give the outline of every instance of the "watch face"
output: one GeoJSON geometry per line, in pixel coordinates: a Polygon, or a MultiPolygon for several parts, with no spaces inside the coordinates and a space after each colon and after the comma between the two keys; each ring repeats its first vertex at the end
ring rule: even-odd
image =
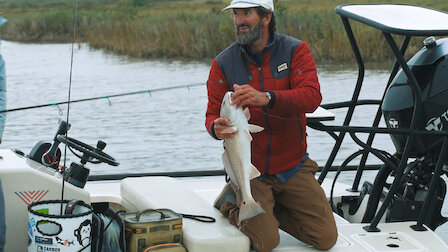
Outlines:
{"type": "Polygon", "coordinates": [[[268,99],[271,100],[271,98],[272,98],[270,93],[268,92],[265,93],[265,94],[268,99]]]}

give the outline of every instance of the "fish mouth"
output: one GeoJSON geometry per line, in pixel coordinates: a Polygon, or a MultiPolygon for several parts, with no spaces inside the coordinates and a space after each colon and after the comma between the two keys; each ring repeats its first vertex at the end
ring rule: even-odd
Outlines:
{"type": "Polygon", "coordinates": [[[225,99],[229,102],[229,106],[232,102],[232,100],[233,92],[230,91],[226,93],[226,95],[227,99],[225,99]]]}

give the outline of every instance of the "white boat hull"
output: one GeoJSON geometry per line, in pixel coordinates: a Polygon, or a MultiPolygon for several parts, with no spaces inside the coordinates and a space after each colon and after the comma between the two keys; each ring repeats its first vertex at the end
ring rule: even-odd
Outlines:
{"type": "MultiPolygon", "coordinates": [[[[65,182],[65,199],[80,199],[88,203],[95,203],[108,202],[112,206],[131,211],[153,208],[168,208],[180,213],[211,216],[216,219],[216,223],[207,223],[184,219],[183,234],[183,242],[189,252],[245,252],[250,251],[250,240],[234,226],[229,224],[219,211],[213,207],[213,202],[225,184],[224,178],[220,176],[181,178],[177,179],[163,176],[158,177],[145,177],[127,178],[120,181],[108,181],[88,182],[84,190],[65,182]]],[[[62,180],[48,168],[15,153],[10,150],[0,150],[0,177],[2,181],[6,205],[7,229],[6,251],[26,251],[28,242],[27,223],[28,215],[26,202],[16,195],[24,192],[45,191],[45,195],[33,201],[60,199],[62,180]]],[[[416,222],[379,223],[378,227],[382,232],[366,232],[363,228],[366,224],[352,223],[335,214],[339,235],[337,243],[330,251],[334,252],[345,251],[448,251],[448,247],[442,239],[429,229],[423,232],[417,232],[409,227],[416,222]]],[[[281,244],[273,251],[316,251],[312,247],[297,240],[281,230],[281,244]]],[[[337,183],[333,197],[336,202],[343,196],[357,195],[346,190],[349,186],[337,183]]],[[[329,196],[331,181],[327,180],[322,185],[329,196]]]]}

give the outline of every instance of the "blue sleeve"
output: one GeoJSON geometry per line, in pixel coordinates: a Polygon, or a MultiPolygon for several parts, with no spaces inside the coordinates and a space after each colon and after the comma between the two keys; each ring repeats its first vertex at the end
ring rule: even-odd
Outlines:
{"type": "Polygon", "coordinates": [[[0,91],[6,91],[6,80],[5,67],[5,63],[1,54],[0,55],[0,91]]]}
{"type": "MultiPolygon", "coordinates": [[[[2,56],[0,54],[0,110],[6,110],[6,78],[5,67],[5,63],[2,56]]],[[[0,113],[0,141],[1,141],[4,129],[6,118],[6,113],[0,113]]]]}

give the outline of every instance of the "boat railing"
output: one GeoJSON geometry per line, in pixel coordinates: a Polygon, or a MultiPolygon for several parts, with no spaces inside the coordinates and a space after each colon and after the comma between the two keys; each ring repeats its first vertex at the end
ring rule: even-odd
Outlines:
{"type": "Polygon", "coordinates": [[[365,169],[368,156],[372,154],[395,171],[395,178],[382,205],[368,227],[364,227],[368,231],[380,231],[377,226],[397,190],[405,169],[411,156],[411,151],[417,136],[426,135],[439,136],[439,140],[427,147],[428,151],[436,146],[442,145],[433,174],[428,193],[416,224],[412,229],[417,230],[425,230],[423,223],[428,211],[429,205],[432,199],[446,159],[448,144],[448,130],[434,131],[427,131],[418,128],[417,123],[422,114],[422,92],[418,82],[404,58],[411,36],[448,36],[448,13],[414,5],[386,4],[355,4],[353,5],[343,5],[336,7],[335,12],[340,15],[358,66],[358,76],[351,100],[343,102],[321,105],[326,109],[348,108],[342,126],[328,126],[318,121],[308,122],[308,126],[314,129],[325,131],[336,140],[334,146],[318,179],[321,184],[333,165],[336,156],[341,147],[346,133],[364,150],[360,153],[361,157],[351,191],[357,191],[362,174],[365,169]],[[396,58],[390,76],[383,94],[380,100],[360,100],[359,97],[364,79],[365,66],[356,39],[350,24],[350,19],[380,30],[396,58]],[[382,105],[387,91],[400,68],[404,71],[413,93],[414,104],[409,128],[389,128],[379,127],[380,120],[383,115],[382,110],[382,105]],[[407,136],[403,152],[398,155],[398,164],[394,163],[380,150],[371,147],[376,134],[401,134],[407,136]],[[349,126],[356,107],[362,105],[379,105],[371,127],[349,126]],[[356,135],[358,133],[369,133],[366,142],[361,141],[356,135]],[[392,35],[404,37],[399,49],[392,35]],[[419,14],[418,19],[415,13],[419,14]],[[395,14],[390,13],[395,10],[395,14]]]}

